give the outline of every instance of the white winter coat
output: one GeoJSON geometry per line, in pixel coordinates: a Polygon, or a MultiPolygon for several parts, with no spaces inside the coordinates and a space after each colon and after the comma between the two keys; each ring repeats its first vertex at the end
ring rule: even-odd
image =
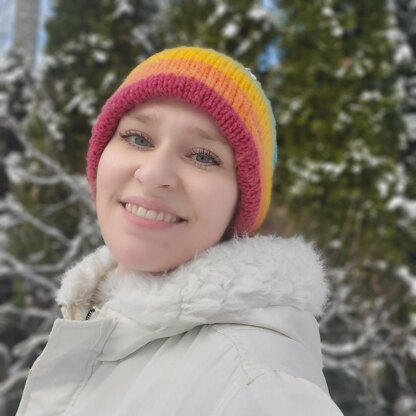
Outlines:
{"type": "Polygon", "coordinates": [[[320,260],[312,247],[298,238],[258,237],[235,239],[211,248],[175,270],[162,276],[153,276],[141,273],[117,274],[116,264],[107,247],[102,247],[84,259],[65,274],[57,299],[64,317],[55,321],[47,346],[32,367],[17,415],[22,416],[169,416],[333,416],[342,415],[330,397],[322,371],[321,349],[317,320],[326,300],[327,288],[320,260]],[[89,320],[84,320],[92,303],[99,306],[89,320]]]}

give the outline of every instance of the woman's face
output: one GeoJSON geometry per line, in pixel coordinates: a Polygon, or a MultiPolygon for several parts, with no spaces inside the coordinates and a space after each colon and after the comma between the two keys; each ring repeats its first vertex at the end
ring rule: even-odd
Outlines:
{"type": "Polygon", "coordinates": [[[238,189],[233,152],[213,120],[207,114],[184,102],[174,99],[164,98],[147,102],[130,111],[121,119],[116,132],[106,147],[99,162],[97,174],[96,206],[99,225],[105,242],[123,269],[156,273],[171,270],[188,261],[197,253],[218,243],[233,217],[238,198],[238,189]]]}

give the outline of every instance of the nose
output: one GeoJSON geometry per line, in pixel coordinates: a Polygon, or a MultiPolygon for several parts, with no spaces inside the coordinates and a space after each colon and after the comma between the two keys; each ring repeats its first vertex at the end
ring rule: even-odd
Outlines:
{"type": "Polygon", "coordinates": [[[150,189],[162,188],[171,189],[175,189],[178,185],[179,179],[177,169],[172,151],[168,149],[159,148],[142,153],[142,157],[133,176],[142,184],[143,187],[150,189]]]}

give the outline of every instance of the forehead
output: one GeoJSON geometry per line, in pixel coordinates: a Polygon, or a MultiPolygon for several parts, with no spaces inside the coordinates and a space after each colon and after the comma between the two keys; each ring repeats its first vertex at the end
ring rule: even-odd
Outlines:
{"type": "Polygon", "coordinates": [[[189,131],[195,133],[204,138],[220,142],[230,148],[228,141],[221,131],[217,123],[209,114],[194,106],[182,100],[164,97],[166,98],[153,99],[135,107],[126,114],[124,118],[128,120],[137,121],[151,127],[158,127],[166,123],[168,123],[181,131],[189,131]]]}

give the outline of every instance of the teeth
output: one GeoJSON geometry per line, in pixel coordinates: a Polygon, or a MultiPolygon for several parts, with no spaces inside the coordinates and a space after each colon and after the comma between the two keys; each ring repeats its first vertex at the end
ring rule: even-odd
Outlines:
{"type": "Polygon", "coordinates": [[[170,223],[174,223],[178,221],[178,217],[175,216],[168,213],[152,210],[148,210],[143,207],[138,206],[130,203],[126,203],[125,207],[127,211],[139,217],[158,221],[162,221],[170,223]]]}
{"type": "Polygon", "coordinates": [[[152,210],[148,210],[145,215],[145,218],[148,219],[155,220],[157,215],[156,211],[152,210]]]}

